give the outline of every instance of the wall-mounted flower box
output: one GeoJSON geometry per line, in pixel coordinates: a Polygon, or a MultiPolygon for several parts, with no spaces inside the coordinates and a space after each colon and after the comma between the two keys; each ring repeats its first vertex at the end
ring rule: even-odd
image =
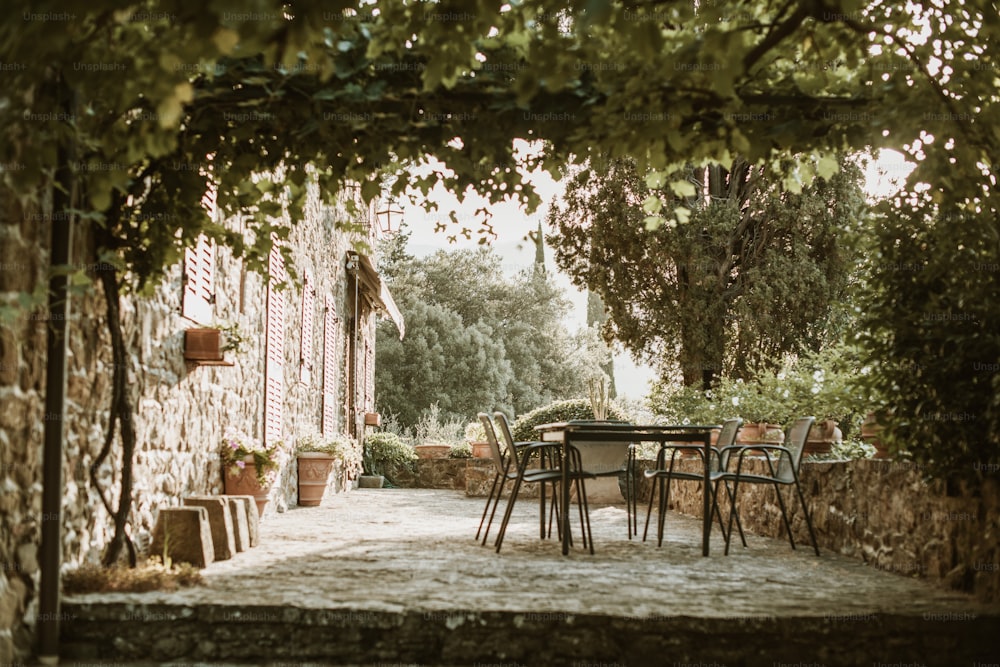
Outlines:
{"type": "Polygon", "coordinates": [[[213,328],[194,328],[185,330],[185,337],[184,354],[186,362],[197,365],[234,366],[233,362],[228,362],[224,360],[221,331],[213,328]]]}
{"type": "Polygon", "coordinates": [[[381,425],[380,417],[380,413],[364,413],[364,424],[367,426],[372,426],[377,427],[381,425]]]}

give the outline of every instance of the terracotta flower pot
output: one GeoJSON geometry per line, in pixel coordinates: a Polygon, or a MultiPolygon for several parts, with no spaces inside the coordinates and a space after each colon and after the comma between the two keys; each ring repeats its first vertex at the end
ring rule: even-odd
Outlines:
{"type": "Polygon", "coordinates": [[[419,459],[443,459],[448,457],[451,450],[451,445],[435,444],[423,444],[414,446],[414,448],[419,459]]]}
{"type": "Polygon", "coordinates": [[[244,468],[235,470],[229,465],[224,466],[225,470],[224,487],[226,495],[252,495],[257,506],[259,515],[263,516],[271,488],[270,484],[262,488],[257,479],[256,467],[252,455],[244,458],[244,468]]]}
{"type": "Polygon", "coordinates": [[[781,445],[784,441],[784,434],[780,425],[761,422],[744,424],[739,430],[736,441],[737,444],[750,445],[766,444],[781,445]]]}
{"type": "Polygon", "coordinates": [[[471,442],[470,445],[473,458],[490,458],[492,454],[490,446],[488,442],[471,442]]]}
{"type": "Polygon", "coordinates": [[[804,454],[826,454],[830,452],[833,444],[837,442],[841,442],[843,438],[841,430],[838,426],[836,421],[829,419],[821,421],[815,422],[808,435],[804,450],[804,454]]]}
{"type": "Polygon", "coordinates": [[[321,452],[303,452],[298,454],[297,460],[298,468],[298,502],[300,506],[312,507],[320,505],[326,490],[331,473],[337,459],[332,455],[321,452]]]}
{"type": "Polygon", "coordinates": [[[881,459],[890,458],[887,446],[881,440],[881,432],[885,427],[877,421],[879,420],[874,412],[868,414],[861,426],[861,439],[865,442],[874,446],[876,450],[874,458],[881,459]]]}

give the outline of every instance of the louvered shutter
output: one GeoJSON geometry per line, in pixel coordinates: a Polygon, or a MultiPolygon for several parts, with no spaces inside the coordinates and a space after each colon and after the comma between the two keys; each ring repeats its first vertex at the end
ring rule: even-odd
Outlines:
{"type": "Polygon", "coordinates": [[[307,384],[311,383],[311,376],[313,365],[313,336],[314,314],[314,296],[315,292],[311,277],[307,274],[304,279],[302,301],[299,372],[299,381],[307,384]]]}
{"type": "MultiPolygon", "coordinates": [[[[185,248],[184,273],[184,282],[182,300],[182,315],[200,324],[209,324],[213,321],[215,254],[214,243],[201,234],[194,248],[185,248]]],[[[217,210],[216,202],[217,196],[217,186],[211,182],[201,200],[202,205],[211,220],[215,222],[217,210]]]]}
{"type": "Polygon", "coordinates": [[[374,365],[375,359],[374,348],[366,338],[364,349],[364,391],[363,398],[365,412],[374,412],[374,365]]]}
{"type": "Polygon", "coordinates": [[[182,315],[200,324],[210,324],[213,319],[214,287],[214,259],[215,251],[214,244],[205,237],[200,236],[194,248],[185,248],[184,277],[184,287],[182,303],[182,315]]]}
{"type": "Polygon", "coordinates": [[[323,401],[322,430],[324,434],[331,435],[335,434],[337,429],[337,408],[336,397],[338,320],[333,299],[330,295],[326,295],[324,307],[323,369],[323,401]]]}
{"type": "Polygon", "coordinates": [[[285,279],[284,261],[276,245],[272,250],[269,259],[269,279],[267,293],[266,353],[265,365],[264,438],[265,443],[272,443],[282,438],[283,391],[284,367],[285,302],[284,293],[277,290],[277,285],[285,279]]]}

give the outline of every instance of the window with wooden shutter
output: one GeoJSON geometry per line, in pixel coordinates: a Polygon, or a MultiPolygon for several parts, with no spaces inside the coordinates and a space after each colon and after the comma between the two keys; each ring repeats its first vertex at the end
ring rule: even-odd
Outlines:
{"type": "Polygon", "coordinates": [[[339,319],[336,312],[333,298],[326,294],[324,306],[323,359],[323,395],[322,432],[327,435],[334,435],[337,431],[337,359],[338,349],[337,344],[339,329],[339,319]]]}
{"type": "Polygon", "coordinates": [[[274,443],[282,437],[284,373],[285,294],[278,291],[277,285],[285,280],[285,272],[284,261],[276,244],[272,249],[269,259],[269,277],[267,295],[266,350],[265,364],[264,439],[266,444],[274,443]]]}
{"type": "Polygon", "coordinates": [[[311,375],[313,367],[313,336],[314,314],[314,298],[315,292],[311,275],[305,274],[302,296],[302,302],[299,371],[299,381],[307,384],[311,382],[311,375]]]}
{"type": "MultiPolygon", "coordinates": [[[[202,234],[198,239],[194,247],[185,249],[182,303],[182,316],[204,325],[210,324],[213,320],[213,305],[215,301],[214,285],[215,257],[215,245],[202,234]]],[[[216,217],[216,204],[217,188],[213,183],[206,191],[200,202],[213,222],[216,217]]]]}

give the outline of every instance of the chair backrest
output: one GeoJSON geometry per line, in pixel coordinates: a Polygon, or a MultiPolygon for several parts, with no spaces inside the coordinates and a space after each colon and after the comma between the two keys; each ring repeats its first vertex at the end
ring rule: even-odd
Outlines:
{"type": "Polygon", "coordinates": [[[505,472],[506,462],[499,444],[493,422],[487,413],[479,412],[478,416],[483,425],[490,448],[493,461],[497,471],[502,474],[505,472]]]}
{"type": "Polygon", "coordinates": [[[511,427],[508,419],[505,413],[501,411],[495,411],[494,414],[495,423],[499,425],[500,434],[504,440],[507,452],[512,452],[516,449],[511,427]]]}
{"type": "MultiPolygon", "coordinates": [[[[716,442],[716,447],[720,449],[731,446],[735,443],[736,438],[743,421],[741,418],[732,418],[724,421],[716,442]]],[[[732,453],[728,451],[721,454],[719,464],[719,469],[723,471],[727,469],[729,456],[732,453]]]]}
{"type": "Polygon", "coordinates": [[[805,445],[810,430],[815,420],[814,416],[796,418],[788,431],[783,445],[791,454],[791,460],[786,456],[782,456],[777,472],[776,477],[783,482],[792,483],[797,475],[805,445]]]}

